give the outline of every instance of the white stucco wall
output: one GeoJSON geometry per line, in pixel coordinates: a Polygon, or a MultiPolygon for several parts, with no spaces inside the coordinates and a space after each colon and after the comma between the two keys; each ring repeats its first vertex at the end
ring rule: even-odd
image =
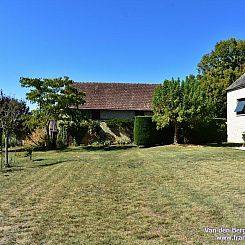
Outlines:
{"type": "Polygon", "coordinates": [[[228,142],[240,143],[243,142],[242,138],[242,134],[245,130],[245,114],[239,115],[235,112],[234,111],[237,105],[237,100],[243,98],[245,98],[245,88],[233,91],[227,93],[227,126],[228,142]]]}

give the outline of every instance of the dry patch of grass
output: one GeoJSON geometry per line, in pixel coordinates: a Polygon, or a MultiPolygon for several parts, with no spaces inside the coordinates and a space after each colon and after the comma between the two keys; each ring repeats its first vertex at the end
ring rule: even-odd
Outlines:
{"type": "Polygon", "coordinates": [[[245,152],[223,147],[196,147],[167,146],[144,149],[116,149],[98,150],[77,148],[72,150],[45,152],[35,152],[33,157],[34,161],[30,162],[19,152],[15,166],[9,172],[0,172],[0,244],[218,244],[214,237],[219,234],[204,233],[204,227],[230,227],[244,228],[244,218],[245,189],[244,176],[245,166],[243,162],[245,152]]]}

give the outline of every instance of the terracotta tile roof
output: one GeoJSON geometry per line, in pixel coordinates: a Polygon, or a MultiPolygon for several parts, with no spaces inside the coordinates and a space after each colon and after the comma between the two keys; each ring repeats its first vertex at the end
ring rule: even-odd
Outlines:
{"type": "Polygon", "coordinates": [[[79,83],[74,83],[73,86],[84,91],[86,95],[85,97],[86,103],[79,108],[88,109],[96,109],[119,110],[137,110],[152,111],[152,98],[154,89],[158,84],[145,84],[123,83],[111,83],[89,82],[83,82],[79,83]]]}

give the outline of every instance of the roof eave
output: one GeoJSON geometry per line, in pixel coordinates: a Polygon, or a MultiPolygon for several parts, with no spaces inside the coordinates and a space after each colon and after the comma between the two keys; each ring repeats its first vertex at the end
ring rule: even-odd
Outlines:
{"type": "Polygon", "coordinates": [[[228,92],[230,92],[244,88],[245,88],[245,84],[243,85],[237,86],[233,88],[229,88],[229,87],[225,90],[228,92]]]}
{"type": "Polygon", "coordinates": [[[122,111],[150,111],[148,112],[152,111],[152,109],[146,108],[131,108],[127,109],[123,108],[97,108],[83,107],[79,107],[79,109],[84,110],[107,110],[122,111]]]}

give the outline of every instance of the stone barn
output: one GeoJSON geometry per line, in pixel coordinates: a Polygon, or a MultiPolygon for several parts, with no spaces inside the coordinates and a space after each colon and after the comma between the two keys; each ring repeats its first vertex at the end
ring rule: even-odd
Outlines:
{"type": "Polygon", "coordinates": [[[126,119],[132,119],[136,116],[141,115],[152,115],[152,99],[155,87],[158,85],[156,84],[125,83],[113,83],[91,82],[78,82],[71,85],[85,92],[85,98],[86,104],[79,106],[79,109],[86,110],[90,118],[97,120],[104,120],[117,118],[126,119]]]}

